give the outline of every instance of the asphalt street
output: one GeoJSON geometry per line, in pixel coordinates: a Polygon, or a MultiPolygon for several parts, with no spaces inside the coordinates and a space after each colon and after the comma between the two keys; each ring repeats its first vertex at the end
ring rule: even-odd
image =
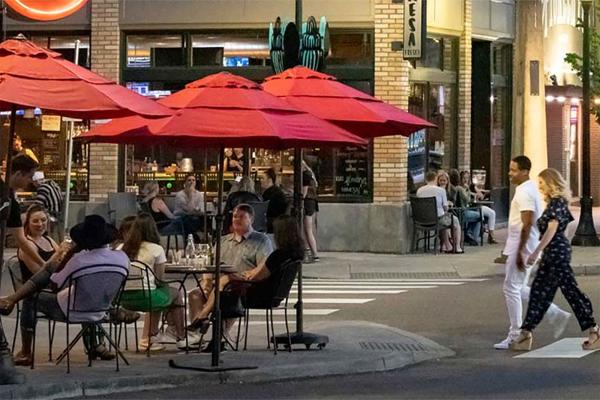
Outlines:
{"type": "MultiPolygon", "coordinates": [[[[231,383],[206,387],[184,387],[162,391],[140,392],[98,398],[156,399],[161,398],[335,398],[345,399],[382,398],[423,398],[436,399],[440,398],[549,399],[597,399],[600,392],[600,352],[576,359],[515,359],[515,353],[495,350],[491,346],[506,336],[507,320],[501,289],[502,280],[497,277],[483,281],[408,290],[397,294],[369,294],[373,300],[365,303],[339,306],[337,311],[325,316],[307,316],[315,319],[366,320],[392,326],[422,335],[454,350],[456,356],[386,373],[344,376],[263,384],[231,383]]],[[[581,277],[577,280],[600,310],[600,277],[581,277]]],[[[534,349],[556,342],[550,325],[543,321],[534,334],[534,349]]],[[[574,317],[562,337],[582,337],[574,317]]],[[[562,295],[557,294],[557,303],[569,309],[562,295]]]]}

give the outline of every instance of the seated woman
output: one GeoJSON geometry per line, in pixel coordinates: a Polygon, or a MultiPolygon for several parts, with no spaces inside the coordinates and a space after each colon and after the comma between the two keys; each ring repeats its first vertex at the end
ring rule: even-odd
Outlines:
{"type": "MultiPolygon", "coordinates": [[[[27,240],[31,242],[35,245],[38,254],[43,261],[48,261],[57,250],[58,246],[54,240],[47,235],[48,221],[49,217],[44,207],[38,204],[34,204],[27,209],[24,224],[24,232],[27,240]]],[[[21,349],[14,357],[14,363],[17,365],[31,365],[32,360],[32,356],[31,352],[32,348],[33,330],[35,323],[35,301],[34,296],[28,296],[23,301],[23,309],[21,315],[20,325],[21,331],[21,349]]],[[[36,261],[25,252],[19,249],[17,255],[20,266],[22,282],[29,280],[31,276],[43,268],[44,264],[36,261]]]]}
{"type": "MultiPolygon", "coordinates": [[[[84,222],[78,224],[71,228],[70,233],[74,246],[67,242],[63,242],[59,248],[43,266],[12,295],[0,298],[0,314],[5,315],[10,314],[16,303],[40,291],[36,302],[37,310],[52,319],[59,320],[65,320],[68,311],[69,285],[68,277],[79,270],[98,265],[119,266],[118,272],[129,269],[129,261],[123,252],[114,250],[106,246],[114,240],[117,231],[105,222],[101,216],[97,215],[85,216],[84,222]],[[49,286],[53,291],[41,291],[49,286]]],[[[102,338],[89,332],[84,338],[87,353],[91,351],[91,357],[106,360],[114,359],[114,355],[109,352],[102,342],[102,338]]],[[[85,313],[86,319],[100,320],[106,317],[105,312],[85,313]]],[[[70,310],[71,319],[80,317],[76,311],[70,310]]],[[[35,325],[26,327],[32,331],[35,325]]],[[[37,319],[33,318],[31,323],[35,324],[37,319]]]]}
{"type": "Polygon", "coordinates": [[[177,219],[177,217],[169,208],[162,198],[158,197],[160,190],[158,183],[159,182],[154,181],[146,183],[143,189],[144,197],[141,203],[142,211],[149,213],[156,223],[159,228],[169,225],[172,221],[177,219]]]}
{"type": "Polygon", "coordinates": [[[148,311],[148,296],[151,297],[152,307],[156,309],[167,309],[166,317],[169,325],[165,332],[158,336],[158,326],[161,319],[161,311],[146,313],[140,347],[146,351],[150,345],[150,351],[159,351],[165,348],[159,343],[175,343],[180,347],[185,347],[184,305],[182,292],[166,284],[155,281],[154,274],[158,280],[164,279],[164,269],[166,261],[165,251],[160,244],[160,237],[154,220],[149,213],[140,213],[127,232],[124,233],[125,239],[121,248],[132,261],[136,260],[142,262],[150,268],[154,273],[146,277],[142,270],[133,266],[130,269],[130,274],[121,299],[121,305],[128,310],[148,311]],[[130,279],[137,276],[141,279],[130,279]]]}
{"type": "MultiPolygon", "coordinates": [[[[469,171],[460,171],[460,178],[462,186],[468,191],[472,199],[476,201],[483,200],[489,195],[489,191],[479,188],[471,182],[471,176],[469,171]]],[[[494,236],[496,213],[493,209],[485,205],[480,205],[483,217],[487,224],[488,238],[488,244],[495,244],[499,243],[495,240],[494,236]]]]}
{"type": "Polygon", "coordinates": [[[464,209],[463,214],[463,221],[466,225],[464,241],[468,244],[474,246],[478,245],[476,238],[480,236],[481,224],[481,217],[478,210],[470,208],[471,201],[470,192],[461,185],[459,172],[455,169],[451,169],[449,173],[450,183],[456,188],[457,192],[455,207],[456,206],[464,209]]]}
{"type": "MultiPolygon", "coordinates": [[[[252,284],[245,292],[246,297],[252,304],[264,299],[273,283],[268,279],[277,273],[282,266],[291,261],[303,260],[304,254],[304,244],[295,216],[283,215],[274,220],[274,240],[278,248],[268,256],[265,262],[255,268],[240,274],[223,275],[220,280],[220,290],[226,289],[229,284],[232,290],[242,290],[243,284],[248,283],[252,284]]],[[[194,318],[188,329],[193,330],[198,330],[203,334],[207,332],[210,324],[208,318],[214,307],[214,291],[211,291],[208,299],[201,311],[194,318]]]]}

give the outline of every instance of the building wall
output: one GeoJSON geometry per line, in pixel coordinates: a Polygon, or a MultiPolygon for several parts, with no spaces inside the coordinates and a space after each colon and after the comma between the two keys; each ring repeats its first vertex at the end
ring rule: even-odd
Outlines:
{"type": "MultiPolygon", "coordinates": [[[[119,73],[120,35],[119,18],[120,0],[93,0],[91,6],[91,66],[93,71],[109,79],[119,82],[119,73]]],[[[90,161],[89,184],[90,202],[102,201],[108,197],[107,193],[117,191],[118,146],[109,144],[91,144],[90,149],[90,161]]]]}
{"type": "Polygon", "coordinates": [[[472,73],[472,0],[464,0],[462,18],[463,18],[462,31],[459,41],[458,94],[458,151],[457,158],[459,170],[471,170],[471,97],[472,73]]]}

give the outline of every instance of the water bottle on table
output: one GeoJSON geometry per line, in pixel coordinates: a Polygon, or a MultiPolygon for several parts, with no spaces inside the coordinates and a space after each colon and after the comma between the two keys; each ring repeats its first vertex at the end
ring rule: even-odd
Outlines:
{"type": "Polygon", "coordinates": [[[195,247],[194,243],[193,236],[192,234],[189,234],[187,240],[187,244],[185,248],[185,265],[188,266],[193,266],[194,262],[195,254],[195,247]]]}

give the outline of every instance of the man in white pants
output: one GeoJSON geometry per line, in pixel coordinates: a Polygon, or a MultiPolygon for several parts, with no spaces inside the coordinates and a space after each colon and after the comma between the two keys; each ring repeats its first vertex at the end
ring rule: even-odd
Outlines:
{"type": "MultiPolygon", "coordinates": [[[[528,301],[530,289],[528,283],[531,266],[525,265],[525,260],[535,249],[539,242],[539,233],[536,222],[543,211],[543,206],[541,198],[536,186],[530,179],[531,162],[527,156],[517,156],[510,163],[509,177],[512,183],[516,185],[515,193],[510,207],[508,227],[508,235],[503,254],[507,256],[505,267],[505,277],[503,288],[510,324],[508,336],[502,341],[494,345],[495,349],[505,350],[509,348],[510,343],[519,336],[522,322],[523,307],[522,302],[528,301]]],[[[547,311],[548,320],[555,327],[555,337],[559,336],[565,329],[571,314],[562,310],[553,303],[547,311]]]]}

